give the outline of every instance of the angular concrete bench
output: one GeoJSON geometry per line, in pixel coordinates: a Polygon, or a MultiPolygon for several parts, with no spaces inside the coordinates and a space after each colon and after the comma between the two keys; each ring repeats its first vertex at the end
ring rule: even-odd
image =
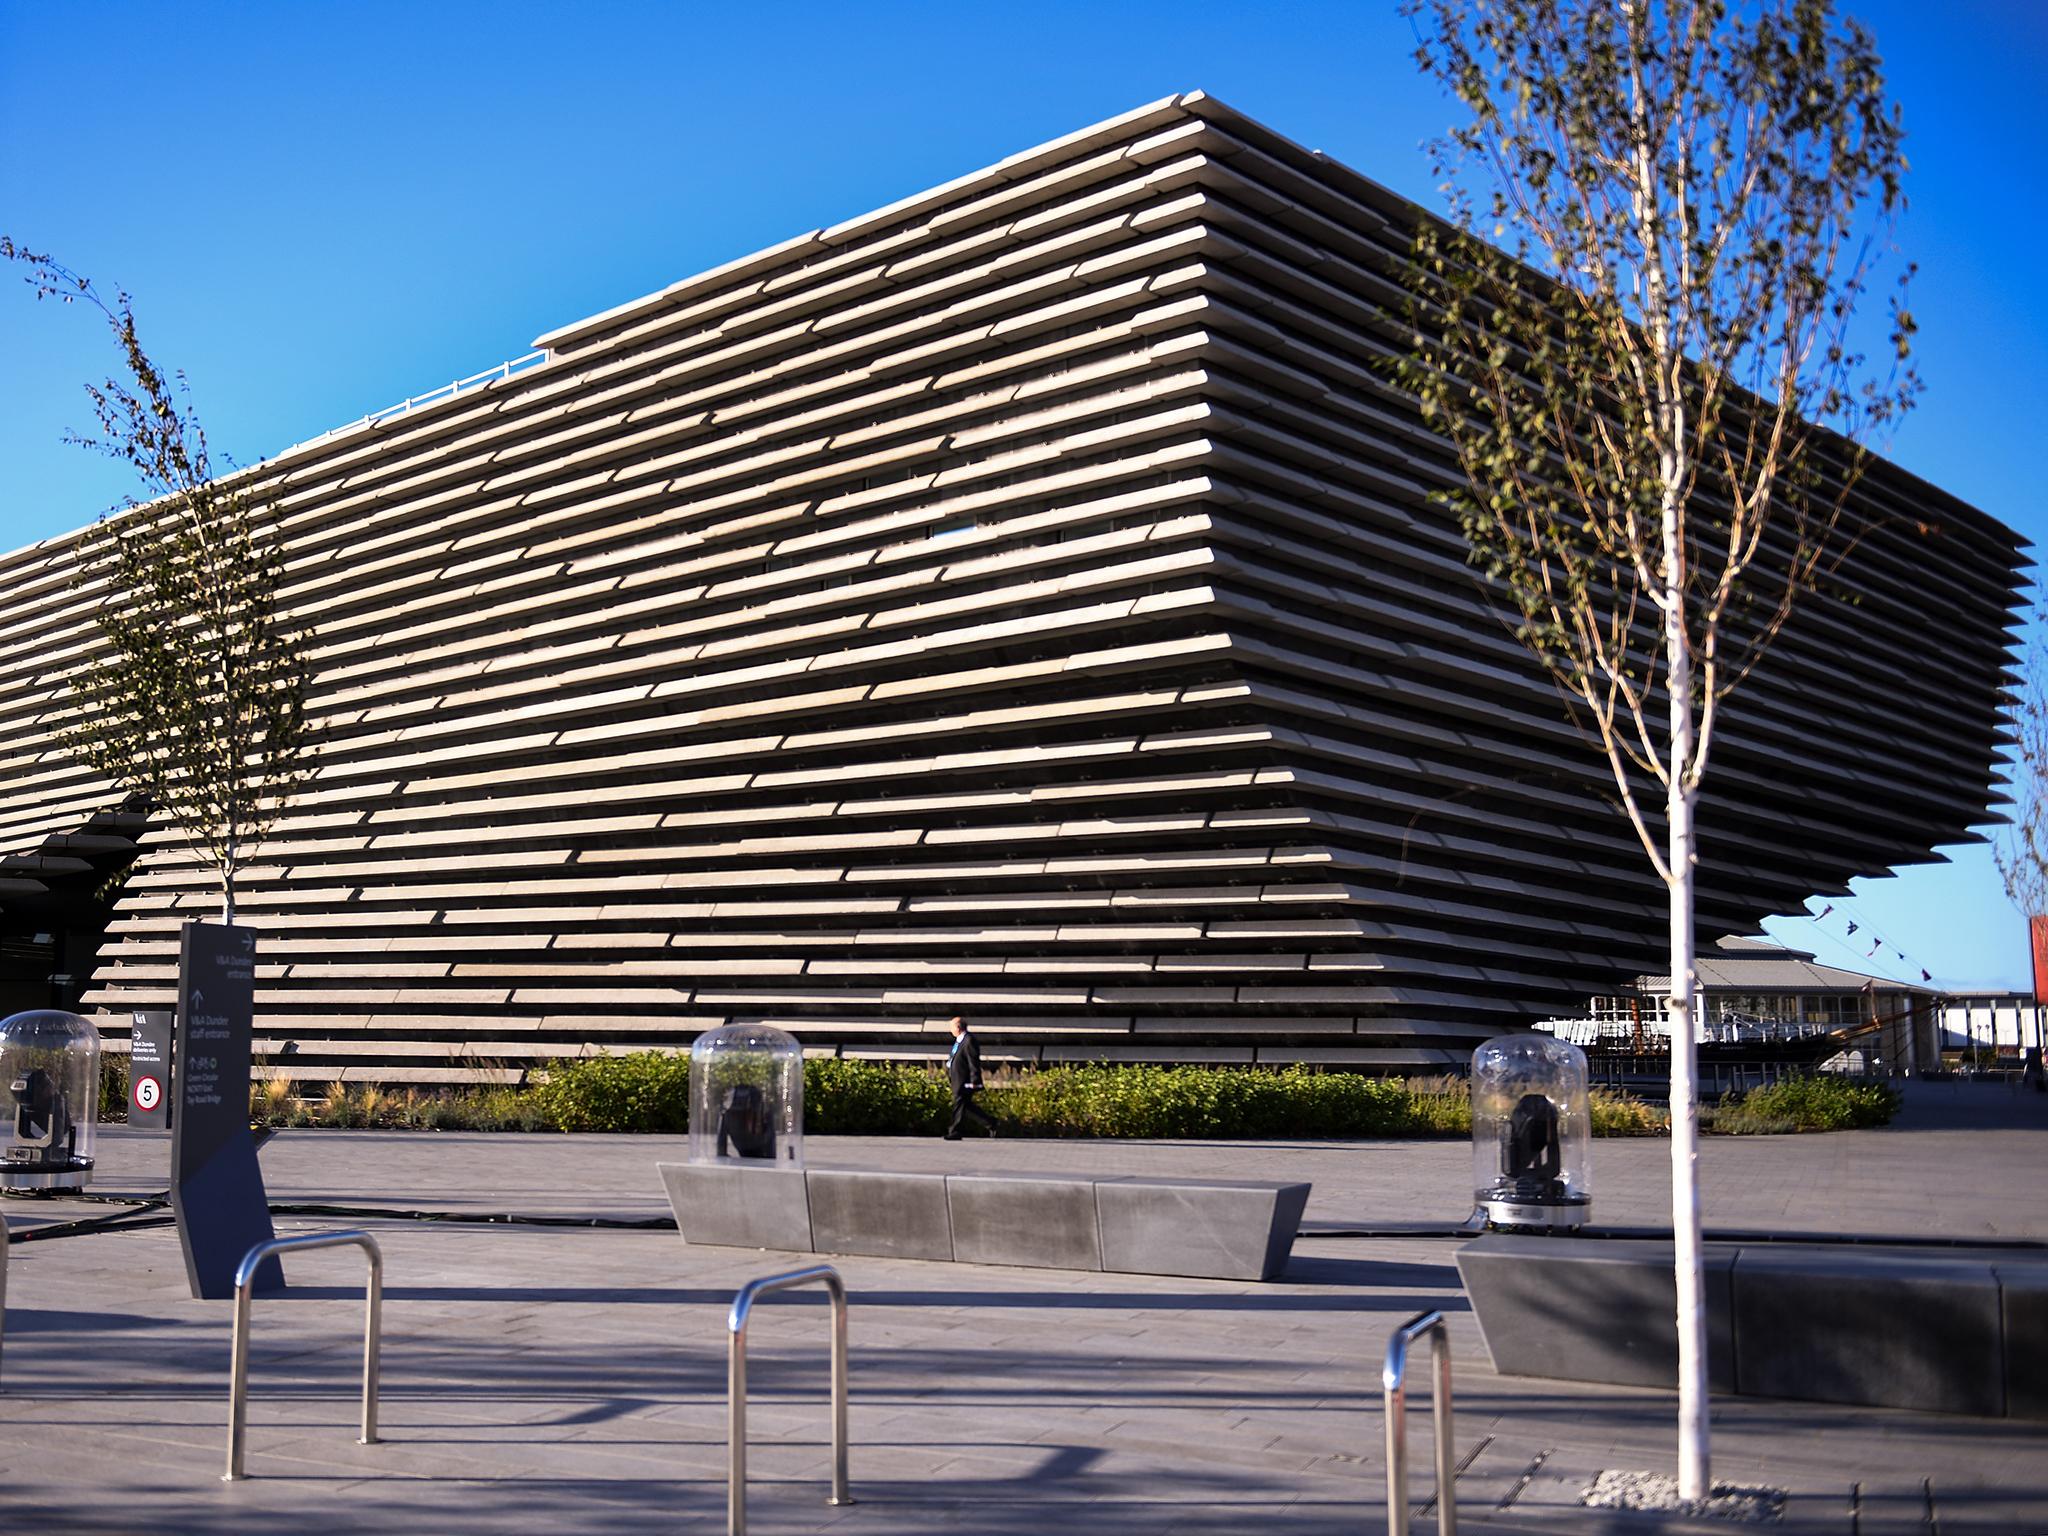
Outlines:
{"type": "Polygon", "coordinates": [[[658,1164],[682,1235],[689,1243],[837,1254],[1243,1280],[1273,1280],[1286,1265],[1311,1186],[1306,1183],[1016,1174],[962,1175],[716,1164],[658,1164]]]}
{"type": "MultiPolygon", "coordinates": [[[[1717,1392],[1997,1417],[2048,1418],[2048,1252],[1754,1243],[1704,1245],[1710,1389],[1717,1392]]],[[[1455,1261],[1495,1367],[1503,1374],[1674,1388],[1677,1353],[1671,1242],[1493,1235],[1462,1247],[1455,1261]]]]}

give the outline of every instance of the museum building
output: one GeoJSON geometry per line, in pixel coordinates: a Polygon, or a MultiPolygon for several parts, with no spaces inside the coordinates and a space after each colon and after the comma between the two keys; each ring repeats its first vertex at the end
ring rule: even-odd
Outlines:
{"type": "MultiPolygon", "coordinates": [[[[1610,775],[1474,576],[1456,517],[1429,496],[1456,483],[1453,459],[1388,381],[1416,206],[1198,93],[1167,99],[541,336],[532,355],[297,446],[246,472],[272,489],[290,556],[284,603],[309,638],[312,775],[240,882],[241,918],[262,932],[258,1054],[295,1078],[490,1079],[589,1051],[684,1046],[704,1028],[758,1019],[846,1055],[937,1055],[948,1015],[973,1018],[991,1059],[1305,1062],[1404,1072],[1457,1065],[1479,1040],[1660,966],[1664,890],[1609,796],[1610,775]]],[[[2023,549],[2010,528],[1882,461],[1847,504],[1854,549],[1727,707],[1702,809],[1701,936],[1709,941],[1974,836],[1996,802],[2023,549]]],[[[120,1048],[130,1011],[172,1002],[178,925],[219,905],[176,837],[62,751],[50,723],[93,633],[94,591],[71,583],[72,536],[0,556],[0,1008],[77,1000],[120,1048]]]]}

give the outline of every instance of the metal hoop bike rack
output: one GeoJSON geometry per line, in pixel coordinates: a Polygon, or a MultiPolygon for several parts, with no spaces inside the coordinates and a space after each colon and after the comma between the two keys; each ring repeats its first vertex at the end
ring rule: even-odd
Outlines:
{"type": "Polygon", "coordinates": [[[728,1536],[746,1536],[746,1333],[754,1302],[767,1293],[817,1283],[827,1288],[831,1306],[831,1371],[833,1467],[829,1506],[844,1506],[854,1502],[848,1490],[848,1388],[847,1305],[844,1283],[834,1267],[822,1265],[751,1280],[736,1295],[729,1314],[729,1451],[728,1536]]]}
{"type": "Polygon", "coordinates": [[[0,1214],[0,1343],[4,1343],[5,1309],[7,1272],[9,1260],[10,1233],[5,1214],[0,1214]]]}
{"type": "Polygon", "coordinates": [[[368,1260],[364,1352],[361,1444],[378,1444],[377,1417],[381,1338],[382,1252],[373,1236],[355,1229],[270,1240],[253,1246],[237,1268],[232,1343],[229,1434],[226,1481],[242,1480],[247,1476],[244,1467],[250,1311],[254,1279],[262,1262],[275,1254],[339,1246],[356,1246],[363,1250],[368,1260]]]}
{"type": "Polygon", "coordinates": [[[1442,1312],[1433,1310],[1416,1315],[1394,1332],[1386,1348],[1383,1371],[1387,1477],[1388,1536],[1408,1536],[1405,1373],[1410,1345],[1427,1334],[1431,1339],[1434,1370],[1433,1407],[1439,1536],[1455,1536],[1455,1457],[1448,1330],[1442,1312]]]}

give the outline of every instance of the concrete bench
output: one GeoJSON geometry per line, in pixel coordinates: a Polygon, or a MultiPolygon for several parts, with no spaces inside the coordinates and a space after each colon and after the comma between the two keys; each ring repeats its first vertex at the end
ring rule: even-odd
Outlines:
{"type": "MultiPolygon", "coordinates": [[[[2048,1253],[1776,1243],[1706,1244],[1704,1250],[1711,1391],[1997,1417],[2048,1418],[2048,1253]]],[[[1492,1235],[1465,1245],[1455,1260],[1495,1367],[1504,1374],[1675,1388],[1677,1352],[1671,1242],[1492,1235]]]]}
{"type": "Polygon", "coordinates": [[[1242,1280],[1276,1279],[1286,1264],[1309,1193],[1308,1183],[1071,1175],[902,1173],[860,1169],[750,1167],[741,1163],[658,1164],[685,1242],[791,1251],[1242,1280]]]}

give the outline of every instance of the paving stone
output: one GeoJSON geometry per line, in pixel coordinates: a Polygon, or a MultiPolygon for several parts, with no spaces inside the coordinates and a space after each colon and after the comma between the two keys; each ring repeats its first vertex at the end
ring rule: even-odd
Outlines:
{"type": "MultiPolygon", "coordinates": [[[[785,1265],[775,1254],[678,1244],[674,1232],[372,1220],[388,1261],[382,1447],[353,1444],[361,1306],[342,1262],[296,1297],[257,1304],[249,1484],[222,1486],[229,1307],[189,1300],[174,1235],[161,1228],[16,1245],[0,1393],[9,1425],[61,1424],[61,1437],[0,1428],[0,1493],[9,1527],[127,1536],[142,1528],[210,1536],[305,1528],[351,1536],[427,1529],[453,1536],[545,1529],[552,1536],[719,1530],[724,1514],[725,1311],[742,1282],[785,1265]]],[[[1644,1523],[1591,1525],[1577,1507],[1546,1501],[1542,1471],[1505,1512],[1498,1507],[1539,1453],[1565,1484],[1605,1468],[1670,1471],[1675,1405],[1665,1390],[1507,1378],[1494,1372],[1457,1280],[1451,1239],[1305,1236],[1274,1283],[955,1265],[857,1255],[834,1258],[851,1290],[853,1508],[823,1506],[827,1379],[823,1298],[795,1291],[764,1303],[749,1333],[757,1531],[1038,1536],[1050,1529],[1326,1536],[1384,1522],[1378,1359],[1391,1328],[1428,1305],[1449,1316],[1456,1402],[1461,1526],[1472,1532],[1644,1532],[1644,1523]]],[[[1920,1484],[1932,1479],[1943,1531],[2048,1531],[2048,1426],[1821,1404],[1726,1398],[1714,1402],[1717,1477],[1793,1490],[1781,1536],[1847,1536],[1851,1486],[1870,1490],[1862,1533],[1926,1530],[1920,1484]]],[[[284,1135],[263,1151],[272,1188],[299,1202],[535,1211],[659,1217],[665,1202],[651,1165],[679,1155],[674,1138],[284,1135]]],[[[1452,1144],[957,1143],[813,1137],[812,1163],[987,1175],[1022,1167],[1077,1175],[1310,1178],[1332,1217],[1367,1206],[1416,1214],[1469,1180],[1469,1149],[1452,1144]]],[[[1911,1131],[1854,1134],[1870,1160],[1905,1179],[1936,1165],[1959,1190],[1946,1219],[2048,1235],[2038,1195],[2010,1169],[2038,1165],[2042,1139],[1970,1145],[1934,1131],[1924,1167],[1911,1131]]],[[[1825,1220],[1836,1137],[1765,1138],[1807,1221],[1825,1220]]],[[[1662,1144],[1599,1144],[1594,1154],[1648,1214],[1662,1144]]],[[[1428,1499],[1430,1439],[1425,1391],[1410,1414],[1414,1505],[1428,1499]]],[[[279,1215],[285,1233],[351,1220],[279,1215]]],[[[1736,1187],[1717,1193],[1733,1219],[1751,1219],[1736,1187]]],[[[142,1188],[139,1152],[113,1148],[142,1188]]]]}

